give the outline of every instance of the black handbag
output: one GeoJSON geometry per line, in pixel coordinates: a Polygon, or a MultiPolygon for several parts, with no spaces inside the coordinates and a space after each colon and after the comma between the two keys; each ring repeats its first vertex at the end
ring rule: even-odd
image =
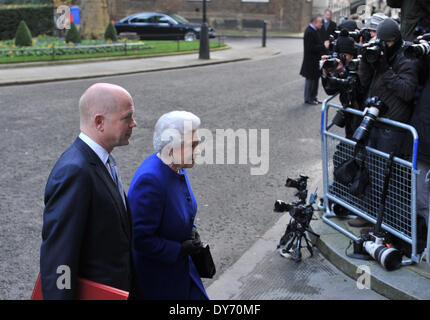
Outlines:
{"type": "Polygon", "coordinates": [[[211,254],[209,245],[207,244],[203,246],[199,253],[193,254],[192,253],[191,258],[201,278],[213,278],[216,272],[216,268],[211,254]]]}
{"type": "Polygon", "coordinates": [[[365,159],[366,155],[365,150],[363,146],[357,144],[355,148],[353,157],[344,161],[337,167],[335,169],[333,173],[335,180],[348,187],[350,193],[355,196],[361,197],[364,195],[367,188],[370,183],[369,171],[365,166],[365,159]],[[357,156],[361,150],[360,157],[357,156]]]}

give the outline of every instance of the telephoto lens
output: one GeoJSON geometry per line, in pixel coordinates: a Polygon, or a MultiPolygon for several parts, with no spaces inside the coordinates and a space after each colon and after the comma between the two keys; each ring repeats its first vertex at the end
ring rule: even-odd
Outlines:
{"type": "Polygon", "coordinates": [[[363,141],[367,141],[368,137],[369,137],[370,131],[373,127],[374,123],[381,112],[384,111],[385,107],[381,101],[376,97],[372,97],[367,99],[365,103],[365,107],[367,107],[367,111],[362,121],[359,126],[354,133],[353,138],[356,142],[363,141]]]}
{"type": "Polygon", "coordinates": [[[415,58],[419,58],[430,54],[430,44],[428,43],[423,43],[419,44],[415,44],[410,46],[405,49],[404,54],[406,58],[410,59],[415,58]]]}
{"type": "Polygon", "coordinates": [[[346,122],[345,119],[345,112],[344,114],[343,110],[338,110],[332,121],[335,125],[341,128],[345,127],[346,122]]]}
{"type": "Polygon", "coordinates": [[[377,117],[378,117],[379,111],[380,110],[375,107],[370,107],[372,108],[369,108],[360,125],[355,131],[353,136],[353,140],[358,141],[365,141],[368,139],[370,132],[371,128],[373,128],[374,123],[377,117]]]}
{"type": "Polygon", "coordinates": [[[402,260],[402,255],[400,251],[396,249],[385,246],[381,238],[376,237],[374,241],[366,241],[362,244],[367,253],[371,256],[383,267],[388,271],[396,270],[401,266],[402,260]]]}

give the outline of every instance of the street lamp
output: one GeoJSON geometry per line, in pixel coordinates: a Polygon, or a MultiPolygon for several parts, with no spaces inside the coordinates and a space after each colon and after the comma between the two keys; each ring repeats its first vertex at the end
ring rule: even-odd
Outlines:
{"type": "Polygon", "coordinates": [[[203,19],[200,32],[200,42],[199,55],[199,59],[210,59],[209,46],[209,42],[208,27],[206,15],[206,0],[203,0],[203,4],[202,2],[203,8],[203,19]]]}

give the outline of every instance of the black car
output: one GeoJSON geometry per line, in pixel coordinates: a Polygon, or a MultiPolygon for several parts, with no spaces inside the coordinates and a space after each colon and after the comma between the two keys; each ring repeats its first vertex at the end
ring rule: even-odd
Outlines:
{"type": "MultiPolygon", "coordinates": [[[[137,33],[141,39],[148,40],[175,40],[179,39],[187,41],[192,41],[199,39],[200,31],[200,24],[193,24],[184,18],[175,14],[169,15],[158,13],[153,13],[143,12],[126,17],[117,22],[113,23],[118,34],[124,32],[137,33]]],[[[211,27],[209,27],[209,38],[216,38],[215,30],[211,27]]]]}

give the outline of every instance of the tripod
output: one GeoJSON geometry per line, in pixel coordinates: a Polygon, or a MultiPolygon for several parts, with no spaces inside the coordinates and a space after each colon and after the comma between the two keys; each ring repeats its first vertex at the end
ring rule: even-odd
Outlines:
{"type": "Polygon", "coordinates": [[[278,248],[280,253],[283,257],[287,257],[291,256],[295,262],[300,262],[302,258],[301,247],[302,249],[302,239],[305,239],[306,247],[312,257],[313,255],[313,247],[314,245],[308,237],[306,233],[307,232],[318,238],[320,236],[309,229],[308,225],[303,225],[294,219],[292,219],[288,225],[284,235],[281,239],[278,248]]]}

